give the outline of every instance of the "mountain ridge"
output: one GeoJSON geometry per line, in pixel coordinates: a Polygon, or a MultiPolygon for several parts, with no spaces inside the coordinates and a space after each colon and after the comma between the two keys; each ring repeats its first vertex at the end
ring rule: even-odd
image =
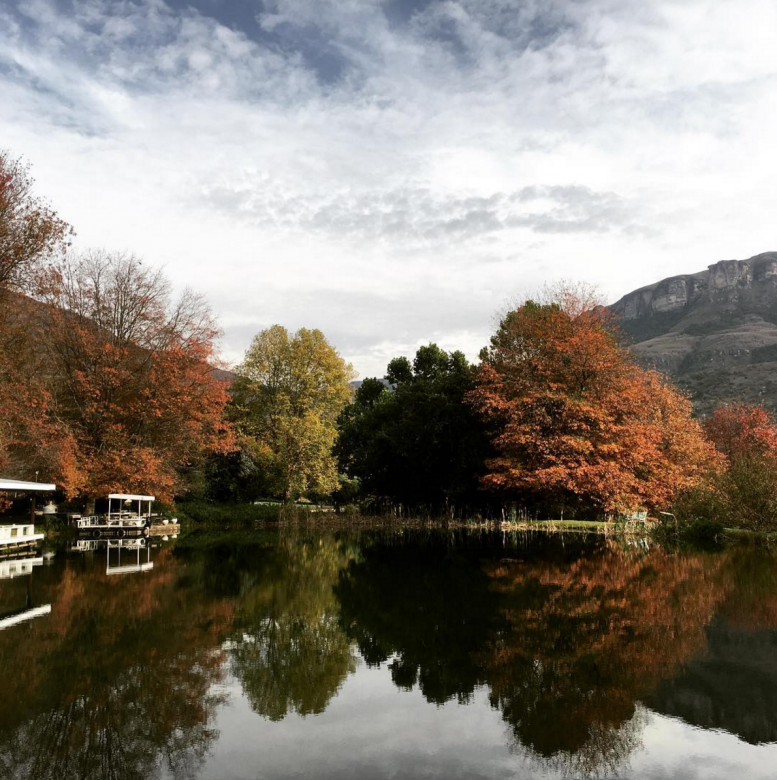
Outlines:
{"type": "Polygon", "coordinates": [[[777,411],[777,252],[760,253],[746,260],[721,260],[696,273],[675,275],[630,292],[609,307],[632,344],[632,351],[639,362],[665,372],[689,393],[697,411],[705,415],[718,403],[739,401],[762,404],[777,411]]]}

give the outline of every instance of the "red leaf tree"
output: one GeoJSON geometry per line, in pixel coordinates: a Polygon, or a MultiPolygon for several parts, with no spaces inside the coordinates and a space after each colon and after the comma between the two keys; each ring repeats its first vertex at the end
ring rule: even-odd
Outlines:
{"type": "Polygon", "coordinates": [[[73,439],[80,483],[72,486],[90,498],[112,491],[152,492],[167,501],[185,488],[187,474],[210,453],[227,450],[233,445],[233,434],[223,415],[228,398],[227,384],[214,374],[214,341],[219,332],[204,299],[186,291],[177,302],[172,302],[169,284],[160,272],[146,268],[136,257],[95,253],[66,261],[47,281],[40,294],[49,305],[42,313],[40,324],[48,360],[45,374],[58,418],[63,421],[73,439]]]}
{"type": "Polygon", "coordinates": [[[717,460],[713,448],[704,438],[700,425],[692,419],[690,402],[656,373],[637,367],[620,344],[607,311],[567,291],[553,302],[540,304],[528,301],[504,317],[488,348],[482,352],[477,387],[468,398],[489,426],[498,456],[490,461],[484,486],[508,494],[557,505],[583,504],[605,512],[622,512],[643,508],[657,509],[667,506],[681,490],[692,486],[717,460]]]}
{"type": "Polygon", "coordinates": [[[59,255],[64,249],[73,230],[42,200],[33,193],[34,181],[31,176],[29,166],[20,159],[14,158],[7,152],[0,150],[0,289],[13,287],[24,288],[30,283],[34,271],[49,258],[59,255]]]}
{"type": "Polygon", "coordinates": [[[30,300],[19,294],[20,290],[28,289],[41,269],[63,255],[72,230],[34,191],[34,184],[28,165],[0,149],[0,474],[30,480],[36,472],[61,484],[72,484],[79,481],[71,436],[56,415],[52,398],[39,373],[38,333],[30,324],[30,300]]]}
{"type": "Polygon", "coordinates": [[[719,451],[727,457],[730,462],[743,458],[766,457],[777,458],[777,425],[772,417],[762,406],[737,403],[719,405],[704,423],[705,432],[719,451]]]}

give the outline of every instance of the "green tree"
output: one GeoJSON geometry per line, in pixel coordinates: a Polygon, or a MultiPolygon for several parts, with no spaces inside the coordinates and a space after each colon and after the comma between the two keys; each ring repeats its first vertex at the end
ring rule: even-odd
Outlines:
{"type": "Polygon", "coordinates": [[[238,377],[233,388],[233,416],[242,433],[256,442],[251,455],[265,479],[266,491],[290,501],[304,494],[328,495],[338,487],[337,463],[332,451],[337,435],[336,419],[351,397],[349,382],[355,375],[351,365],[347,364],[319,330],[302,329],[291,335],[283,326],[275,325],[259,333],[253,341],[242,364],[237,369],[238,377]]]}
{"type": "Polygon", "coordinates": [[[343,471],[359,480],[363,497],[382,503],[397,504],[435,512],[467,507],[482,502],[483,497],[478,490],[478,481],[483,469],[487,443],[480,424],[463,400],[473,385],[474,370],[461,352],[448,353],[433,343],[419,349],[412,364],[407,358],[396,358],[389,363],[386,379],[390,386],[376,379],[366,379],[357,392],[353,404],[344,411],[340,420],[340,434],[336,449],[343,471]]]}

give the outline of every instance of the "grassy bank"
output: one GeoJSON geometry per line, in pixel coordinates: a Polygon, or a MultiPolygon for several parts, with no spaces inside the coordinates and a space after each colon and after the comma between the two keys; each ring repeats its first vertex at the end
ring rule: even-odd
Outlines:
{"type": "Polygon", "coordinates": [[[575,532],[579,533],[647,535],[650,529],[642,523],[581,520],[526,520],[504,521],[497,518],[489,519],[454,520],[445,516],[434,517],[361,514],[357,512],[338,514],[331,512],[319,512],[315,506],[295,505],[288,507],[278,504],[219,504],[196,501],[192,502],[180,502],[176,507],[176,512],[182,523],[209,527],[222,526],[261,526],[283,520],[300,521],[322,526],[343,527],[368,526],[425,527],[436,526],[450,528],[482,528],[511,531],[531,531],[551,533],[575,532]]]}
{"type": "Polygon", "coordinates": [[[223,525],[248,525],[266,522],[278,521],[282,508],[281,504],[231,504],[213,503],[202,501],[183,501],[176,504],[175,513],[182,524],[223,525]]]}
{"type": "Polygon", "coordinates": [[[720,535],[721,541],[725,542],[740,543],[771,544],[777,543],[777,532],[756,531],[739,528],[725,528],[720,535]]]}

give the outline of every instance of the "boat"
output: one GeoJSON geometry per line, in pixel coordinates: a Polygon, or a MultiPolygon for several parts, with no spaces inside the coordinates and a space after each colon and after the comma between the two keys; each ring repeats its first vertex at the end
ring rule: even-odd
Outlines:
{"type": "Polygon", "coordinates": [[[131,494],[112,493],[108,495],[108,510],[106,514],[85,516],[77,515],[71,516],[71,521],[80,534],[89,535],[93,537],[106,536],[148,535],[152,518],[152,505],[155,500],[154,496],[131,494]],[[133,510],[137,503],[137,511],[133,510]],[[125,509],[128,504],[131,509],[125,509]],[[118,508],[114,508],[118,502],[118,508]],[[147,503],[147,511],[144,510],[147,503]]]}

